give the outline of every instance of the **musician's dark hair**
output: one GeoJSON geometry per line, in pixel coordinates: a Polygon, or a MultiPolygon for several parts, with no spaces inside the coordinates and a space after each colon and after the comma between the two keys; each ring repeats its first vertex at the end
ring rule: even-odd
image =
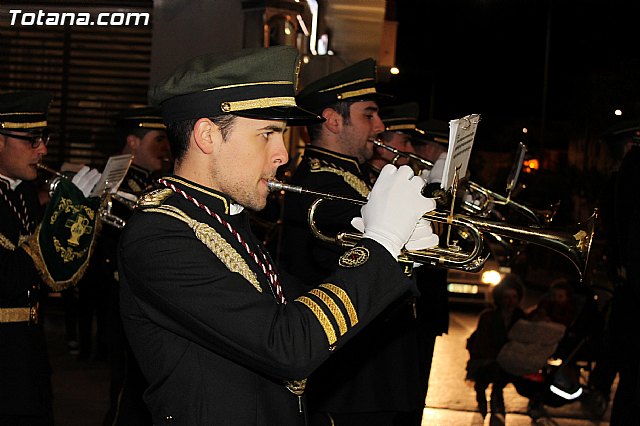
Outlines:
{"type": "MultiPolygon", "coordinates": [[[[189,119],[180,121],[172,122],[167,125],[167,133],[171,146],[172,154],[178,164],[184,156],[189,146],[189,141],[195,124],[199,119],[189,119]]],[[[224,141],[226,140],[235,122],[236,116],[231,114],[225,114],[208,118],[219,127],[224,141]]]]}

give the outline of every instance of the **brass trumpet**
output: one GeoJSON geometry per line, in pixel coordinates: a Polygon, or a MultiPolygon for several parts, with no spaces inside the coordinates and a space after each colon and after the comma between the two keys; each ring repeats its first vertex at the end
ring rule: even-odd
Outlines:
{"type": "Polygon", "coordinates": [[[399,150],[383,143],[380,139],[376,139],[373,141],[374,145],[389,151],[396,155],[395,156],[392,161],[392,165],[397,165],[397,161],[402,157],[409,159],[416,163],[423,169],[430,169],[433,167],[433,163],[430,161],[413,153],[399,150]]]}
{"type": "MultiPolygon", "coordinates": [[[[541,214],[526,206],[513,200],[510,196],[504,196],[488,189],[470,180],[465,179],[461,181],[463,186],[472,194],[480,194],[483,201],[478,205],[462,199],[461,207],[465,212],[471,215],[481,215],[486,216],[495,205],[509,206],[529,220],[534,224],[539,225],[548,224],[551,220],[555,212],[548,214],[541,214]]],[[[433,166],[432,162],[413,153],[399,150],[385,144],[381,140],[377,139],[373,141],[374,145],[387,150],[395,154],[391,164],[397,165],[397,161],[402,157],[407,159],[413,164],[421,168],[430,170],[433,166]]],[[[516,183],[512,180],[509,184],[512,188],[516,183]]],[[[517,176],[513,179],[517,180],[517,176]]]]}
{"type": "MultiPolygon", "coordinates": [[[[115,192],[117,193],[107,194],[100,206],[99,213],[99,218],[101,222],[112,226],[118,229],[122,229],[126,225],[126,221],[118,216],[112,213],[112,200],[114,199],[120,202],[132,210],[135,206],[137,199],[135,195],[119,191],[115,192]]],[[[64,179],[71,180],[73,175],[69,176],[55,170],[43,164],[39,163],[35,166],[55,176],[54,178],[49,181],[48,191],[50,196],[52,196],[60,179],[64,179]]]]}
{"type": "MultiPolygon", "coordinates": [[[[588,259],[593,239],[595,224],[598,213],[596,208],[589,219],[583,223],[579,223],[570,230],[558,230],[546,229],[536,226],[520,226],[463,215],[437,211],[426,212],[423,218],[435,222],[439,222],[447,225],[463,227],[472,238],[474,243],[474,248],[466,252],[454,244],[444,248],[437,247],[419,250],[404,250],[403,254],[413,262],[451,269],[457,269],[468,272],[476,272],[480,270],[490,255],[484,248],[484,240],[483,233],[489,233],[536,244],[558,252],[570,260],[577,270],[582,281],[586,273],[588,259]]],[[[323,234],[318,228],[315,222],[315,212],[322,201],[343,201],[364,206],[365,201],[337,195],[308,190],[301,187],[287,184],[272,179],[267,183],[270,191],[283,191],[311,195],[318,197],[312,204],[308,212],[308,223],[313,234],[323,241],[340,245],[344,247],[352,247],[360,241],[362,234],[354,232],[341,232],[332,237],[323,234]]]]}

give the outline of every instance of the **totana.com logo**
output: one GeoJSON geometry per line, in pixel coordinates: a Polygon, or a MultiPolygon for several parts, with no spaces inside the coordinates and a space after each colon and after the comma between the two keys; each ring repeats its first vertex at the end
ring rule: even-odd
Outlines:
{"type": "Polygon", "coordinates": [[[94,14],[86,12],[55,12],[45,11],[41,9],[36,12],[24,12],[19,9],[10,9],[9,13],[11,17],[10,25],[33,26],[61,26],[65,25],[90,26],[94,25],[103,26],[127,26],[131,25],[136,26],[141,25],[145,26],[150,24],[150,13],[146,12],[103,12],[95,14],[96,18],[94,20],[94,14]]]}

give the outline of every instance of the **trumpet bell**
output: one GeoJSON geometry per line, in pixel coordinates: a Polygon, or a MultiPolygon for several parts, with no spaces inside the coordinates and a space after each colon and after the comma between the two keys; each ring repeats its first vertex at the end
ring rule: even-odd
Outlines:
{"type": "Polygon", "coordinates": [[[587,272],[589,258],[595,232],[595,227],[598,216],[598,209],[594,209],[592,215],[586,220],[566,229],[553,229],[536,226],[518,226],[500,222],[496,222],[474,217],[469,219],[481,231],[538,245],[552,250],[562,255],[572,263],[578,272],[580,281],[584,280],[587,272]]]}

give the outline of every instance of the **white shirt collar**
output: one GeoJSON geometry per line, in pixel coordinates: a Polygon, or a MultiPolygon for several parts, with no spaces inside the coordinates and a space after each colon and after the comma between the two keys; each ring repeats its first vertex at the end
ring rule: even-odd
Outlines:
{"type": "Polygon", "coordinates": [[[244,207],[240,205],[235,203],[231,203],[229,211],[230,211],[229,215],[235,215],[241,213],[244,209],[244,207]]]}
{"type": "Polygon", "coordinates": [[[7,177],[7,176],[0,174],[0,178],[4,179],[5,180],[9,183],[10,188],[13,190],[15,190],[18,185],[23,181],[19,179],[12,179],[7,177]]]}

